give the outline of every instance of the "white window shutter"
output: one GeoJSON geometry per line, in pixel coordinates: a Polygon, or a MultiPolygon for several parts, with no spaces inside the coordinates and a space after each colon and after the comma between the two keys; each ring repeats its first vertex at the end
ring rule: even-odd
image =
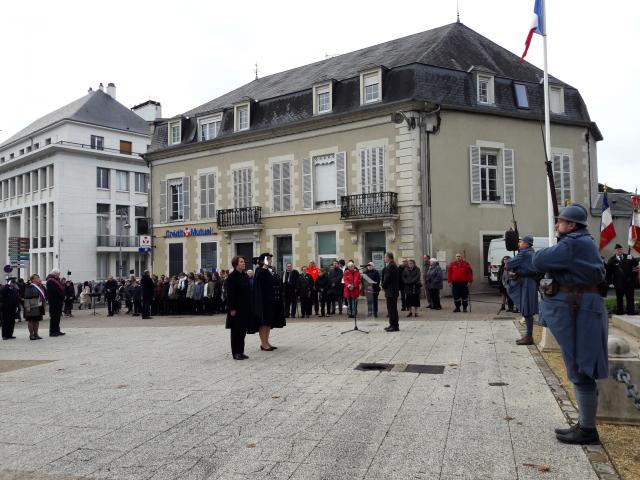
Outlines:
{"type": "Polygon", "coordinates": [[[368,171],[369,173],[370,153],[370,149],[361,149],[360,152],[361,174],[361,191],[364,195],[369,192],[369,178],[368,171]]]}
{"type": "Polygon", "coordinates": [[[338,152],[336,155],[336,197],[337,195],[336,203],[337,207],[341,205],[341,197],[347,195],[346,182],[346,152],[338,152]]]}
{"type": "Polygon", "coordinates": [[[233,173],[233,207],[238,209],[239,205],[239,174],[240,174],[239,170],[234,170],[233,173]]]}
{"type": "Polygon", "coordinates": [[[216,202],[215,189],[216,176],[213,172],[208,175],[208,192],[207,196],[208,204],[208,209],[207,214],[208,218],[215,218],[215,200],[216,202]]]}
{"type": "Polygon", "coordinates": [[[480,161],[480,147],[472,145],[470,147],[470,177],[471,203],[481,203],[481,184],[480,161]]]}
{"type": "Polygon", "coordinates": [[[313,209],[313,177],[312,158],[304,158],[302,161],[302,175],[303,197],[303,209],[308,210],[313,209]]]}
{"type": "Polygon", "coordinates": [[[183,177],[183,220],[190,220],[190,177],[186,176],[188,177],[183,177]]]}
{"type": "Polygon", "coordinates": [[[281,177],[282,179],[281,170],[282,164],[278,163],[272,164],[272,181],[273,209],[274,212],[278,212],[282,210],[281,206],[282,204],[282,188],[281,177]]]}
{"type": "Polygon", "coordinates": [[[160,218],[162,223],[167,223],[167,184],[166,180],[160,180],[160,218]]]}
{"type": "Polygon", "coordinates": [[[291,208],[291,164],[288,162],[281,164],[282,186],[282,211],[289,211],[291,208]]]}
{"type": "Polygon", "coordinates": [[[503,163],[504,198],[502,203],[511,205],[515,203],[515,158],[513,149],[504,149],[502,153],[503,163]]]}
{"type": "Polygon", "coordinates": [[[374,165],[374,168],[377,169],[377,191],[382,193],[385,189],[385,148],[383,147],[376,148],[377,152],[377,165],[374,165]]]}
{"type": "Polygon", "coordinates": [[[253,191],[252,168],[246,168],[246,182],[245,186],[246,190],[246,202],[244,206],[249,207],[253,206],[252,191],[253,191]]]}
{"type": "Polygon", "coordinates": [[[200,218],[204,219],[208,217],[207,211],[208,203],[207,192],[208,194],[207,185],[207,176],[208,175],[204,174],[199,176],[200,198],[200,218]]]}

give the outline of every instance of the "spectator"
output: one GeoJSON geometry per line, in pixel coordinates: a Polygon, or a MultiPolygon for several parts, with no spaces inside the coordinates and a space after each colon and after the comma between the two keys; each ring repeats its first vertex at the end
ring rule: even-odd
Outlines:
{"type": "Polygon", "coordinates": [[[370,282],[365,281],[364,283],[366,292],[368,316],[378,317],[378,301],[380,289],[380,273],[376,270],[373,262],[368,262],[367,267],[366,274],[370,281],[370,282]]]}
{"type": "Polygon", "coordinates": [[[430,265],[426,275],[426,281],[425,288],[428,290],[431,301],[431,308],[437,310],[442,310],[440,299],[440,291],[443,287],[443,272],[436,258],[430,258],[429,262],[430,265]]]}
{"type": "Polygon", "coordinates": [[[405,307],[409,310],[408,317],[418,317],[417,309],[420,307],[421,274],[420,270],[413,259],[409,259],[402,273],[402,282],[405,294],[405,307]]]}
{"type": "Polygon", "coordinates": [[[459,314],[460,308],[462,304],[463,312],[467,312],[469,297],[469,287],[473,280],[473,273],[470,264],[464,260],[461,254],[457,253],[455,256],[455,260],[449,265],[448,272],[448,282],[452,287],[452,292],[454,299],[454,303],[455,307],[454,312],[459,314]]]}
{"type": "Polygon", "coordinates": [[[615,290],[617,303],[616,314],[621,315],[625,313],[624,302],[626,298],[626,315],[636,315],[635,308],[634,291],[637,274],[638,260],[623,252],[623,247],[619,244],[615,244],[615,253],[609,260],[607,264],[607,279],[609,284],[612,284],[615,290]]]}

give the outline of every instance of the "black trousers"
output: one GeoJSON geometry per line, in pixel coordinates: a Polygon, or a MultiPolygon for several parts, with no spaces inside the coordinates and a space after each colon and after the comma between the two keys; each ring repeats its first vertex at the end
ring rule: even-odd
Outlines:
{"type": "Polygon", "coordinates": [[[65,299],[64,304],[64,312],[66,315],[70,315],[72,311],[73,307],[73,299],[65,299]]]}
{"type": "Polygon", "coordinates": [[[297,306],[297,297],[295,292],[287,292],[285,289],[284,296],[284,307],[285,317],[290,317],[294,318],[296,316],[297,306]]]}
{"type": "Polygon", "coordinates": [[[404,311],[406,308],[406,296],[405,292],[404,285],[400,285],[400,289],[401,305],[401,309],[404,311]]]}
{"type": "Polygon", "coordinates": [[[319,296],[317,291],[312,291],[311,297],[311,301],[314,309],[315,314],[318,315],[319,311],[319,296]]]}
{"type": "Polygon", "coordinates": [[[113,298],[109,296],[109,297],[106,298],[106,300],[108,311],[108,315],[111,316],[115,313],[116,308],[115,307],[115,298],[113,298]]]}
{"type": "Polygon", "coordinates": [[[468,305],[469,289],[467,283],[463,282],[452,282],[452,291],[454,302],[455,307],[459,310],[461,303],[465,310],[468,305]]]}
{"type": "Polygon", "coordinates": [[[397,305],[397,297],[387,297],[386,300],[387,309],[389,317],[389,323],[392,328],[399,328],[399,321],[397,305]]]}
{"type": "Polygon", "coordinates": [[[616,310],[616,314],[621,315],[625,313],[624,304],[626,298],[626,313],[632,316],[635,312],[634,297],[634,291],[633,287],[628,287],[621,289],[615,289],[616,293],[617,306],[616,310]]]}
{"type": "Polygon", "coordinates": [[[63,307],[62,303],[55,302],[53,303],[49,303],[49,311],[50,321],[49,332],[50,334],[55,333],[60,333],[60,322],[62,311],[62,307],[63,307]]]}
{"type": "Polygon", "coordinates": [[[311,314],[312,310],[312,298],[308,297],[300,297],[301,309],[301,316],[308,316],[311,314]]]}
{"type": "Polygon", "coordinates": [[[440,309],[441,307],[440,297],[440,293],[439,289],[428,289],[428,293],[431,301],[431,305],[433,309],[440,309]]]}
{"type": "Polygon", "coordinates": [[[6,311],[2,311],[2,338],[9,338],[13,336],[15,324],[15,312],[6,311]]]}
{"type": "Polygon", "coordinates": [[[142,301],[142,310],[141,315],[142,313],[142,318],[147,318],[151,316],[151,305],[152,299],[147,299],[143,298],[142,301]]]}
{"type": "Polygon", "coordinates": [[[244,353],[245,344],[246,330],[244,329],[231,328],[231,334],[230,338],[231,342],[231,347],[232,355],[240,354],[244,353]]]}

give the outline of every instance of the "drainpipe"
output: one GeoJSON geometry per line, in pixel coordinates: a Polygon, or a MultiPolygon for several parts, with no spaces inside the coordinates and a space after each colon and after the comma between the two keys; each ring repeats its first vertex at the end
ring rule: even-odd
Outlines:
{"type": "Polygon", "coordinates": [[[420,112],[420,117],[419,122],[420,128],[419,132],[420,138],[420,153],[421,197],[423,200],[424,212],[421,223],[422,247],[422,253],[432,256],[433,253],[432,230],[431,167],[430,140],[430,136],[438,133],[440,128],[441,120],[440,112],[441,108],[438,104],[434,110],[420,112]],[[426,122],[427,117],[436,114],[436,124],[433,125],[426,122]]]}

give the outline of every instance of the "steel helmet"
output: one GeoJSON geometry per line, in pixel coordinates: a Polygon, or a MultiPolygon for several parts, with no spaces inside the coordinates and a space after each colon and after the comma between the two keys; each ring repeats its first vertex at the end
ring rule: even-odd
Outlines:
{"type": "Polygon", "coordinates": [[[587,225],[587,212],[586,208],[582,205],[578,203],[572,203],[561,210],[559,215],[555,218],[564,220],[569,222],[573,222],[585,226],[587,225]]]}

